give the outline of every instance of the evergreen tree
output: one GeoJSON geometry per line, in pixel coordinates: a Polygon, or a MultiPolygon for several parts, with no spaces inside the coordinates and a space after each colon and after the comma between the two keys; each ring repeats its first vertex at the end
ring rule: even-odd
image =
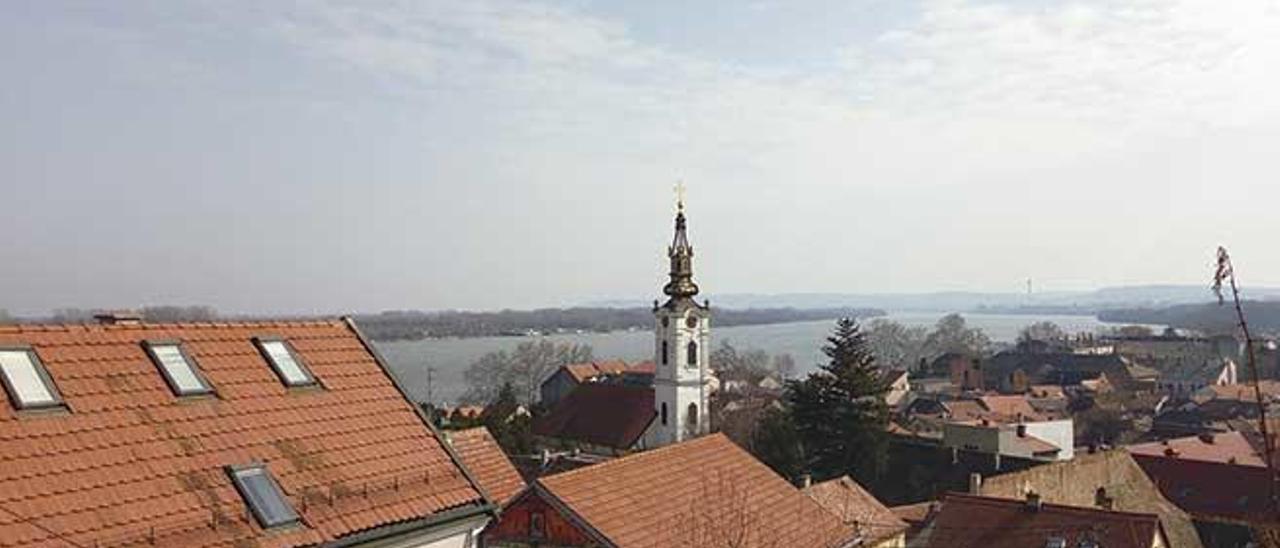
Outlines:
{"type": "Polygon", "coordinates": [[[874,484],[886,462],[888,447],[886,428],[889,420],[889,410],[882,397],[888,387],[881,379],[864,335],[852,318],[839,319],[823,351],[830,361],[802,380],[788,382],[785,396],[809,472],[818,478],[829,478],[848,473],[863,484],[874,484]]]}

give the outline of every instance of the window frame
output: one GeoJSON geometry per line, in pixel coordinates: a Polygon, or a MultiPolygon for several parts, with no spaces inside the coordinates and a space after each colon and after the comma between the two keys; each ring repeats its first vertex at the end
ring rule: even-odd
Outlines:
{"type": "Polygon", "coordinates": [[[287,388],[299,388],[322,387],[318,379],[302,359],[293,346],[286,338],[278,336],[257,336],[252,339],[254,344],[263,358],[282,383],[287,388]],[[276,362],[274,358],[267,349],[267,343],[280,343],[293,360],[298,368],[307,379],[303,382],[292,382],[276,362]]]}
{"type": "Polygon", "coordinates": [[[264,530],[276,530],[302,525],[303,521],[302,515],[295,507],[266,464],[262,462],[253,462],[245,465],[228,465],[224,468],[231,482],[245,505],[253,516],[257,524],[264,530]],[[240,474],[251,470],[260,470],[263,475],[270,483],[280,497],[280,499],[293,515],[293,520],[271,524],[267,523],[267,519],[262,510],[253,503],[248,491],[248,486],[240,479],[240,474]]]}
{"type": "Polygon", "coordinates": [[[30,404],[24,402],[7,374],[0,368],[0,380],[12,407],[17,411],[34,411],[54,409],[66,409],[66,403],[43,362],[33,346],[20,344],[16,345],[10,345],[0,345],[0,352],[18,352],[25,353],[37,376],[52,398],[51,402],[45,402],[30,404]]]}
{"type": "Polygon", "coordinates": [[[178,339],[148,339],[141,342],[144,351],[155,366],[159,371],[175,397],[184,398],[215,395],[216,391],[203,373],[199,364],[186,350],[184,342],[178,339]],[[181,388],[155,351],[157,346],[172,346],[176,348],[195,378],[202,386],[204,390],[185,391],[181,388]]]}

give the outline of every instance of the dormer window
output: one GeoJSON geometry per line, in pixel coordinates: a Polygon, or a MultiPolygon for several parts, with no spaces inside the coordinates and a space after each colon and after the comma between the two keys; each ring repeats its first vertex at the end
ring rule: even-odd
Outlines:
{"type": "Polygon", "coordinates": [[[229,467],[228,472],[237,490],[248,506],[260,526],[265,529],[289,526],[299,522],[300,518],[264,464],[241,467],[229,467]]]}
{"type": "Polygon", "coordinates": [[[143,343],[144,348],[153,362],[161,372],[166,382],[177,397],[211,394],[213,391],[210,385],[200,372],[191,356],[187,354],[179,342],[171,341],[148,341],[143,343]]]}
{"type": "Polygon", "coordinates": [[[287,341],[276,338],[257,338],[255,341],[260,351],[270,364],[277,375],[286,386],[293,387],[309,386],[318,384],[316,380],[287,341]]]}
{"type": "Polygon", "coordinates": [[[3,381],[4,387],[14,408],[22,410],[61,407],[63,402],[47,371],[34,351],[29,348],[0,350],[0,377],[3,381]]]}

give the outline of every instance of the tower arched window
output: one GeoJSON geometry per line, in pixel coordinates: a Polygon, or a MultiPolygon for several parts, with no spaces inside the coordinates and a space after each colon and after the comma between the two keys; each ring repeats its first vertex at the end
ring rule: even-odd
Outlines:
{"type": "Polygon", "coordinates": [[[668,424],[668,412],[667,403],[663,402],[661,405],[661,422],[664,427],[668,424]]]}
{"type": "Polygon", "coordinates": [[[661,361],[662,365],[667,365],[669,362],[669,355],[668,342],[664,340],[661,343],[661,361]]]}
{"type": "Polygon", "coordinates": [[[690,403],[687,409],[687,414],[686,418],[688,429],[691,434],[696,434],[698,431],[698,408],[696,403],[690,403]]]}
{"type": "Polygon", "coordinates": [[[694,367],[698,365],[697,356],[697,343],[693,341],[690,341],[687,346],[687,367],[694,367]]]}

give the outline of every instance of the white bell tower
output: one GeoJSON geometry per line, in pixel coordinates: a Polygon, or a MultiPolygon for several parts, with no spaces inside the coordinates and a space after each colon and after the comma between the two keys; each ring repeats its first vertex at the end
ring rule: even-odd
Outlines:
{"type": "Polygon", "coordinates": [[[670,279],[663,291],[670,298],[661,306],[655,300],[655,368],[654,387],[656,416],[650,429],[649,446],[654,447],[675,443],[705,434],[709,431],[709,399],[710,309],[707,303],[698,304],[693,298],[700,291],[692,279],[693,248],[688,243],[683,198],[678,200],[673,244],[668,249],[670,264],[670,279]]]}

